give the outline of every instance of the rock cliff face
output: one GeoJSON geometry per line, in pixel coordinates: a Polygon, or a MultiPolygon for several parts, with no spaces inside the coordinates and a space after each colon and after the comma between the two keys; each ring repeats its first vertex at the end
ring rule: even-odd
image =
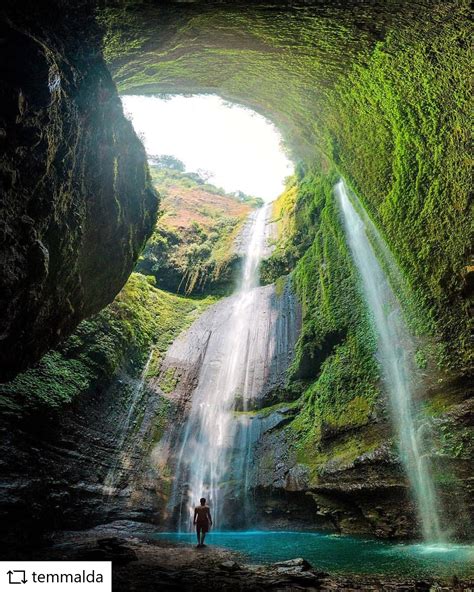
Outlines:
{"type": "MultiPolygon", "coordinates": [[[[54,529],[79,528],[115,520],[135,520],[153,523],[160,529],[173,524],[172,494],[175,483],[174,469],[180,430],[186,419],[192,394],[197,382],[206,348],[214,340],[215,360],[219,360],[218,337],[223,320],[228,313],[231,297],[207,309],[173,344],[156,370],[150,356],[140,374],[122,369],[109,385],[96,386],[93,393],[85,392],[57,410],[45,409],[21,416],[3,415],[0,426],[1,446],[0,516],[2,521],[2,546],[35,546],[41,536],[54,529]]],[[[271,317],[259,316],[263,331],[277,326],[280,335],[287,336],[264,364],[266,379],[256,391],[255,410],[246,415],[252,423],[252,452],[249,485],[256,512],[256,523],[264,527],[321,528],[347,533],[369,533],[383,538],[417,536],[415,512],[393,443],[390,425],[382,409],[367,425],[352,429],[326,430],[319,449],[303,456],[294,424],[301,412],[301,401],[277,402],[291,397],[286,388],[286,372],[292,359],[299,321],[298,306],[288,288],[279,296],[273,285],[261,288],[264,302],[270,305],[271,317]]],[[[459,387],[452,386],[432,394],[434,400],[453,402],[449,411],[435,418],[433,426],[438,434],[433,452],[439,477],[445,481],[445,501],[453,529],[465,538],[472,536],[469,522],[463,521],[463,516],[472,512],[473,491],[459,483],[460,478],[468,484],[472,451],[467,445],[472,408],[459,387]]],[[[229,511],[232,515],[232,499],[230,495],[229,511]]]]}
{"type": "MultiPolygon", "coordinates": [[[[252,376],[251,380],[253,397],[249,404],[251,408],[259,408],[278,402],[278,389],[284,385],[288,367],[291,362],[300,324],[300,310],[296,299],[288,286],[281,294],[277,294],[274,285],[258,288],[258,309],[255,310],[256,342],[251,345],[258,356],[252,360],[252,376]]],[[[208,356],[209,364],[215,366],[222,363],[222,347],[224,324],[232,313],[232,309],[238,296],[232,296],[221,301],[206,311],[190,329],[174,342],[167,354],[162,366],[161,375],[170,378],[172,373],[175,386],[172,390],[172,395],[181,399],[183,403],[188,402],[193,393],[189,390],[195,382],[203,357],[208,356]]],[[[237,403],[236,410],[241,410],[237,403]]]]}
{"type": "MultiPolygon", "coordinates": [[[[164,359],[159,376],[150,386],[169,401],[168,421],[152,454],[158,476],[158,489],[168,492],[167,507],[160,519],[173,523],[176,514],[180,512],[181,492],[184,485],[180,480],[185,479],[185,474],[177,474],[177,467],[180,461],[180,452],[194,392],[201,379],[211,389],[221,364],[225,364],[224,356],[227,332],[235,329],[228,322],[239,298],[237,294],[221,301],[209,309],[184,333],[175,341],[164,359]]],[[[251,398],[245,402],[246,409],[256,409],[279,403],[285,394],[286,374],[292,360],[300,323],[300,308],[289,285],[279,295],[272,284],[258,289],[255,299],[255,325],[247,331],[253,343],[246,345],[253,354],[245,379],[250,386],[251,398]]],[[[240,475],[238,468],[246,457],[247,451],[260,437],[262,430],[249,411],[242,412],[243,400],[236,397],[234,418],[229,429],[233,435],[233,441],[228,443],[221,453],[229,456],[228,471],[230,475],[240,475]],[[245,439],[242,433],[245,425],[249,439],[245,439]]],[[[239,500],[232,484],[226,484],[225,502],[231,505],[239,500]]],[[[235,478],[237,489],[242,485],[236,477],[228,477],[231,483],[235,478]]],[[[246,462],[253,463],[253,454],[246,462]]],[[[183,459],[188,463],[193,459],[183,459]]],[[[226,440],[231,436],[226,434],[226,440]]],[[[237,525],[228,523],[232,527],[237,525]]]]}
{"type": "MultiPolygon", "coordinates": [[[[354,189],[390,247],[424,307],[431,329],[445,344],[442,365],[467,373],[469,365],[469,300],[472,296],[472,238],[469,223],[470,174],[463,155],[468,151],[469,73],[469,28],[468,3],[456,0],[378,2],[373,0],[339,2],[327,1],[198,1],[194,2],[142,3],[139,8],[121,10],[110,7],[100,13],[106,28],[106,55],[119,90],[125,93],[212,92],[265,113],[277,124],[303,173],[327,173],[334,167],[354,189]]],[[[303,236],[309,229],[301,226],[296,230],[303,236]]]]}
{"type": "Polygon", "coordinates": [[[1,226],[0,380],[12,377],[19,370],[25,368],[72,331],[82,319],[97,312],[113,299],[125,282],[144,243],[152,230],[157,208],[157,197],[150,184],[144,150],[131,125],[124,117],[115,86],[101,56],[100,35],[89,7],[82,3],[71,6],[50,3],[49,8],[33,2],[19,2],[4,6],[1,25],[2,69],[0,129],[1,226]]]}
{"type": "MultiPolygon", "coordinates": [[[[39,537],[54,529],[77,528],[118,519],[151,522],[162,528],[173,515],[169,507],[179,426],[184,424],[206,349],[206,343],[213,347],[215,363],[219,361],[219,331],[232,305],[232,297],[221,301],[204,312],[173,344],[160,364],[158,373],[152,368],[153,360],[151,355],[138,377],[124,367],[108,385],[96,386],[93,393],[85,392],[57,411],[44,409],[39,413],[19,415],[3,414],[1,422],[1,454],[0,507],[4,545],[34,545],[39,537]]],[[[288,287],[280,296],[272,285],[262,288],[260,325],[263,349],[277,345],[269,357],[260,359],[255,375],[262,377],[255,405],[260,406],[274,401],[283,385],[298,332],[299,316],[298,307],[288,287]],[[275,341],[275,331],[279,331],[280,341],[275,341]]]]}
{"type": "Polygon", "coordinates": [[[93,318],[82,322],[74,333],[58,348],[48,353],[37,366],[19,374],[14,380],[0,385],[0,518],[3,524],[0,545],[13,548],[34,546],[50,530],[101,523],[118,517],[155,521],[155,508],[164,494],[156,488],[155,472],[150,469],[149,454],[160,435],[167,417],[167,400],[149,387],[147,382],[159,371],[160,359],[183,328],[189,326],[208,303],[177,296],[155,289],[139,274],[133,274],[115,301],[93,318]]]}

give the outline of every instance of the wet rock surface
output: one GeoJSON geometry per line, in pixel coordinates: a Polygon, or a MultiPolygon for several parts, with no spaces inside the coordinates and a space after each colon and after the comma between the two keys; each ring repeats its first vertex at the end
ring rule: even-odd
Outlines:
{"type": "MultiPolygon", "coordinates": [[[[278,389],[284,385],[287,370],[292,359],[301,320],[300,306],[288,284],[282,294],[277,294],[274,284],[257,288],[256,307],[253,314],[257,328],[254,332],[255,342],[247,345],[253,355],[251,369],[252,375],[248,379],[251,384],[252,399],[248,407],[260,408],[278,402],[278,389]]],[[[169,394],[170,399],[179,400],[185,413],[188,407],[199,376],[201,365],[206,355],[208,364],[216,368],[222,363],[223,345],[228,318],[232,315],[239,295],[237,295],[222,300],[210,308],[185,332],[171,346],[161,367],[161,376],[173,371],[176,378],[176,385],[169,394]]],[[[236,401],[236,411],[241,410],[242,402],[236,401]]],[[[155,385],[160,388],[160,377],[155,385]]]]}
{"type": "MultiPolygon", "coordinates": [[[[397,454],[390,424],[385,417],[374,418],[371,423],[350,433],[336,432],[326,434],[323,448],[315,449],[311,458],[299,459],[294,432],[287,428],[284,416],[295,418],[298,408],[278,409],[263,420],[267,423],[255,445],[254,456],[255,462],[251,472],[251,484],[260,524],[265,527],[289,528],[296,525],[301,529],[313,524],[314,528],[334,530],[347,534],[366,533],[382,538],[418,538],[419,529],[416,508],[409,490],[409,486],[397,454]],[[373,441],[377,443],[372,450],[358,454],[351,451],[352,458],[346,456],[347,442],[373,441]]],[[[442,507],[459,539],[472,540],[472,524],[466,517],[472,514],[472,483],[468,460],[472,454],[469,444],[472,427],[472,399],[461,399],[451,406],[449,411],[426,427],[432,438],[431,460],[436,474],[442,507]],[[457,449],[446,442],[458,442],[457,449]]],[[[445,388],[455,400],[453,386],[445,388]]]]}
{"type": "MultiPolygon", "coordinates": [[[[51,530],[92,526],[105,520],[130,519],[162,523],[166,518],[166,506],[170,490],[170,477],[162,460],[162,453],[167,451],[167,436],[176,437],[176,425],[181,426],[198,374],[206,341],[212,331],[218,331],[231,299],[227,299],[212,307],[171,347],[158,375],[142,382],[140,377],[124,368],[111,384],[97,385],[93,392],[84,392],[73,401],[57,410],[45,409],[34,414],[4,415],[0,418],[0,514],[3,526],[1,536],[3,548],[34,544],[51,530]],[[172,367],[179,379],[172,393],[163,388],[163,376],[172,367]]],[[[256,375],[259,380],[258,393],[264,398],[283,382],[297,334],[298,309],[294,304],[294,296],[287,290],[281,295],[276,294],[274,286],[260,288],[266,308],[262,313],[259,323],[262,353],[256,375]],[[268,339],[272,340],[273,352],[266,358],[268,339]],[[275,330],[279,332],[280,342],[276,344],[275,330]]],[[[263,423],[269,428],[287,420],[289,416],[284,408],[276,416],[270,417],[263,423]]]]}
{"type": "Polygon", "coordinates": [[[160,499],[148,464],[150,443],[161,401],[152,392],[141,386],[140,380],[122,372],[113,384],[92,394],[86,393],[61,411],[43,416],[12,418],[5,416],[0,418],[0,513],[2,524],[0,547],[3,553],[14,548],[19,553],[23,546],[35,545],[49,532],[56,529],[85,527],[113,519],[153,520],[160,499]]]}
{"type": "Polygon", "coordinates": [[[129,276],[144,242],[152,231],[158,203],[157,197],[149,182],[145,152],[130,123],[125,119],[115,85],[101,55],[100,33],[87,2],[71,3],[66,11],[58,6],[61,2],[41,3],[23,1],[3,4],[0,14],[0,33],[2,50],[0,136],[2,155],[0,161],[0,217],[2,221],[0,232],[0,380],[7,380],[29,365],[71,332],[81,320],[97,312],[113,300],[129,276]]]}
{"type": "MultiPolygon", "coordinates": [[[[150,385],[168,399],[173,410],[162,439],[157,445],[154,452],[156,463],[174,476],[170,498],[175,517],[182,515],[180,490],[186,489],[187,471],[182,468],[192,461],[193,451],[183,460],[181,449],[189,430],[193,433],[206,435],[212,439],[210,425],[203,433],[199,423],[189,425],[188,421],[196,421],[195,408],[196,400],[206,407],[216,408],[205,398],[211,393],[223,398],[222,390],[215,389],[222,377],[221,373],[229,354],[228,332],[234,331],[242,338],[233,346],[245,355],[237,356],[232,371],[235,390],[231,394],[229,416],[232,426],[225,430],[225,445],[221,445],[220,455],[228,455],[228,474],[226,490],[222,497],[231,506],[242,500],[241,488],[248,468],[253,462],[252,449],[264,431],[291,421],[292,415],[290,408],[284,405],[276,412],[259,419],[254,410],[282,402],[280,397],[286,395],[284,388],[288,368],[292,360],[300,323],[300,307],[288,281],[280,294],[274,284],[251,289],[252,307],[251,311],[242,309],[242,295],[238,292],[211,307],[186,331],[171,346],[161,366],[160,375],[150,385]],[[242,317],[250,314],[249,325],[237,326],[242,317]],[[181,469],[176,475],[176,466],[181,469]]],[[[230,511],[222,514],[240,515],[230,511]]]]}

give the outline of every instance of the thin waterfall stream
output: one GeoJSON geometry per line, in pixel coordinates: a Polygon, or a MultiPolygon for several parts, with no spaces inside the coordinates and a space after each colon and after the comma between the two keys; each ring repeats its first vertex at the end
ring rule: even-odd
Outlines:
{"type": "Polygon", "coordinates": [[[128,445],[126,441],[129,434],[132,421],[144,392],[146,377],[153,355],[153,349],[151,349],[139,377],[135,380],[130,400],[128,406],[128,412],[119,427],[119,439],[118,450],[120,451],[113,464],[107,472],[104,482],[104,492],[109,496],[113,495],[118,479],[119,481],[123,465],[126,460],[133,442],[128,445]]]}
{"type": "MultiPolygon", "coordinates": [[[[400,454],[416,503],[424,539],[428,543],[441,543],[443,539],[440,523],[438,502],[431,474],[427,452],[418,430],[417,419],[414,404],[414,393],[417,379],[413,361],[414,346],[412,337],[403,317],[401,306],[377,257],[368,236],[368,229],[373,235],[376,231],[368,217],[361,218],[352,202],[344,182],[340,180],[335,187],[335,193],[340,206],[345,230],[350,250],[360,275],[363,292],[372,318],[378,341],[378,357],[389,398],[393,420],[397,435],[400,454]]],[[[389,258],[389,265],[396,266],[394,259],[389,258]]],[[[377,244],[384,240],[376,233],[377,244]]],[[[388,249],[385,245],[384,254],[388,253],[388,249]]]]}
{"type": "Polygon", "coordinates": [[[215,527],[219,528],[224,522],[223,511],[224,501],[229,484],[237,484],[243,515],[248,510],[246,491],[248,463],[237,454],[235,444],[237,439],[245,457],[248,453],[250,442],[250,422],[237,422],[233,411],[247,411],[249,398],[254,395],[254,385],[256,376],[255,361],[260,356],[256,349],[266,349],[261,354],[266,358],[270,346],[267,339],[258,336],[259,325],[254,317],[257,309],[257,301],[260,296],[258,268],[266,249],[267,221],[270,205],[259,209],[250,220],[244,239],[243,262],[239,284],[235,293],[228,301],[229,313],[217,336],[209,334],[209,338],[187,420],[183,430],[176,469],[176,479],[177,489],[173,495],[181,509],[178,527],[186,529],[191,525],[189,518],[200,497],[205,496],[211,505],[215,527]],[[213,339],[218,344],[214,347],[208,343],[213,339]],[[216,360],[215,353],[217,348],[219,353],[216,360]]]}

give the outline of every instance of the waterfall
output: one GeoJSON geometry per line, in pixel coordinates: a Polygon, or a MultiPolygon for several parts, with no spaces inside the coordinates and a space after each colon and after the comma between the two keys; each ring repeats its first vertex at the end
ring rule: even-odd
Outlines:
{"type": "MultiPolygon", "coordinates": [[[[403,318],[401,307],[391,287],[387,276],[377,258],[368,237],[368,233],[375,238],[379,246],[383,241],[367,215],[359,215],[350,199],[344,182],[340,180],[335,187],[335,194],[339,203],[349,247],[360,276],[364,295],[370,311],[378,341],[378,358],[389,397],[394,425],[397,433],[400,456],[411,486],[425,541],[433,543],[442,542],[437,499],[430,471],[429,462],[418,431],[413,399],[416,382],[416,373],[413,363],[414,346],[412,338],[403,318]]],[[[382,251],[387,262],[391,267],[396,266],[394,259],[385,257],[389,252],[386,244],[382,251]]],[[[400,273],[395,269],[395,276],[400,273]]]]}
{"type": "Polygon", "coordinates": [[[133,446],[133,442],[127,446],[126,441],[130,434],[130,430],[132,421],[136,415],[137,409],[145,389],[146,376],[150,365],[153,354],[153,348],[151,348],[144,366],[141,371],[139,378],[135,379],[130,400],[128,403],[128,409],[125,416],[118,426],[118,441],[117,446],[118,454],[115,459],[113,464],[107,472],[104,482],[104,494],[111,496],[116,492],[117,483],[120,479],[122,474],[124,463],[126,466],[131,446],[133,446]]]}
{"type": "Polygon", "coordinates": [[[246,499],[245,490],[248,485],[248,458],[251,434],[251,420],[236,421],[234,410],[247,411],[249,400],[253,395],[266,359],[271,355],[271,343],[268,335],[263,335],[256,315],[264,293],[258,287],[259,282],[258,267],[266,249],[267,221],[270,205],[256,211],[251,219],[244,237],[243,263],[239,285],[233,297],[227,300],[226,316],[219,330],[209,334],[196,387],[193,392],[190,411],[181,437],[176,470],[176,488],[172,497],[181,510],[179,528],[188,528],[190,515],[201,497],[206,497],[210,503],[215,527],[219,527],[226,523],[223,514],[224,500],[231,483],[233,491],[238,490],[238,501],[243,520],[246,509],[246,499]],[[263,364],[256,363],[263,359],[263,364]]]}

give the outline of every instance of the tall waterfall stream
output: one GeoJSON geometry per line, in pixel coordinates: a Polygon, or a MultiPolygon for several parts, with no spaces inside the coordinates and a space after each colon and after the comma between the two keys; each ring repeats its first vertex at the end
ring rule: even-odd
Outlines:
{"type": "MultiPolygon", "coordinates": [[[[342,179],[335,187],[335,193],[339,203],[349,247],[360,275],[364,295],[372,318],[378,341],[378,357],[389,398],[393,420],[397,435],[400,454],[414,496],[425,541],[433,543],[442,543],[442,534],[440,526],[438,502],[431,475],[426,451],[419,433],[413,399],[417,379],[412,360],[414,351],[412,338],[404,320],[399,302],[391,287],[387,276],[378,260],[367,234],[367,230],[376,235],[377,242],[383,245],[383,240],[367,217],[362,218],[352,203],[345,185],[342,179]]],[[[388,256],[388,264],[392,266],[396,265],[394,259],[388,256]]],[[[389,252],[387,246],[383,249],[386,259],[389,252]]]]}
{"type": "Polygon", "coordinates": [[[219,528],[224,523],[223,502],[230,483],[236,484],[241,503],[242,518],[248,511],[247,487],[249,464],[247,460],[251,439],[249,420],[236,421],[234,412],[238,403],[238,410],[247,411],[249,399],[254,395],[254,385],[261,382],[258,374],[266,364],[258,364],[257,360],[262,357],[268,359],[272,341],[268,335],[261,335],[258,321],[255,317],[262,292],[259,286],[258,266],[266,249],[268,206],[259,209],[252,218],[244,240],[243,261],[240,282],[235,294],[228,302],[229,312],[219,332],[209,333],[197,385],[193,393],[191,407],[183,432],[178,457],[175,482],[180,489],[174,496],[182,510],[178,526],[185,528],[190,525],[189,516],[200,497],[205,496],[211,503],[215,527],[219,528]]]}

